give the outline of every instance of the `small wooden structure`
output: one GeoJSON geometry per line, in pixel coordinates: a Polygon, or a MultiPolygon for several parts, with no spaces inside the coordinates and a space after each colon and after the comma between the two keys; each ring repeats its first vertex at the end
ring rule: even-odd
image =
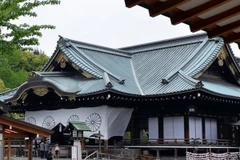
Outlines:
{"type": "MultiPolygon", "coordinates": [[[[11,118],[1,115],[0,118],[0,134],[2,138],[3,142],[3,146],[4,144],[4,140],[6,140],[7,138],[8,143],[8,147],[7,160],[10,160],[11,152],[11,140],[15,138],[23,138],[27,137],[29,138],[27,146],[28,146],[28,160],[31,160],[32,158],[33,144],[33,139],[38,135],[42,137],[49,137],[53,132],[53,131],[34,125],[26,122],[11,118]]],[[[4,147],[1,149],[3,149],[2,153],[4,153],[4,147]]],[[[3,159],[4,156],[2,155],[1,159],[3,159]]]]}

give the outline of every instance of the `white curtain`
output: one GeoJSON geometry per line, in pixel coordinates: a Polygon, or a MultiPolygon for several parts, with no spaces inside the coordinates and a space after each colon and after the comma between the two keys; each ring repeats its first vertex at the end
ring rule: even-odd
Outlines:
{"type": "Polygon", "coordinates": [[[208,139],[208,142],[215,142],[217,138],[217,120],[212,118],[206,118],[205,121],[205,131],[206,139],[208,139]]]}
{"type": "Polygon", "coordinates": [[[148,120],[148,127],[149,137],[150,141],[157,141],[154,139],[156,139],[160,138],[158,137],[159,133],[159,128],[158,117],[150,117],[148,120]]]}
{"type": "Polygon", "coordinates": [[[26,111],[25,116],[25,121],[45,128],[50,129],[54,128],[57,124],[62,123],[65,127],[69,121],[78,121],[85,122],[91,128],[91,132],[84,132],[84,137],[88,137],[94,133],[98,133],[100,131],[103,136],[103,139],[108,139],[114,136],[123,136],[131,117],[133,109],[125,108],[115,108],[107,106],[101,106],[97,107],[91,107],[72,109],[47,110],[35,111],[26,111]]]}
{"type": "MultiPolygon", "coordinates": [[[[177,116],[175,117],[164,117],[163,121],[164,121],[163,125],[164,131],[164,139],[180,139],[177,141],[183,141],[184,137],[184,117],[182,116],[177,116]]],[[[164,140],[167,141],[171,141],[169,140],[164,140]]]]}
{"type": "Polygon", "coordinates": [[[189,117],[189,137],[190,139],[194,139],[198,138],[201,139],[203,138],[202,133],[202,118],[200,117],[189,117]]]}

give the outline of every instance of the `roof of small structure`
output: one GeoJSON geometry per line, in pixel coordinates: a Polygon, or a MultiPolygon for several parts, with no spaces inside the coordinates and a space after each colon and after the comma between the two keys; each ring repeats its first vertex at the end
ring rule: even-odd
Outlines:
{"type": "Polygon", "coordinates": [[[228,45],[224,45],[222,38],[209,39],[206,34],[198,34],[196,35],[188,36],[139,45],[116,49],[99,46],[81,42],[62,37],[58,42],[57,47],[53,55],[43,68],[41,72],[33,72],[32,76],[26,82],[16,89],[2,94],[0,100],[14,101],[20,98],[22,94],[31,88],[37,88],[40,86],[45,86],[51,88],[61,96],[75,96],[92,95],[111,91],[116,93],[137,96],[159,96],[197,90],[201,89],[210,93],[238,98],[240,94],[240,86],[223,81],[213,81],[206,79],[198,79],[201,75],[216,59],[223,47],[228,54],[228,58],[232,63],[231,69],[235,71],[234,75],[240,77],[238,65],[236,63],[231,49],[228,45]],[[50,70],[53,64],[60,63],[59,56],[63,57],[67,63],[71,65],[81,72],[59,72],[50,70]]]}
{"type": "Polygon", "coordinates": [[[69,122],[68,126],[66,126],[65,130],[68,130],[69,127],[73,127],[75,129],[79,131],[91,131],[90,127],[84,122],[76,121],[73,121],[69,122]]]}
{"type": "Polygon", "coordinates": [[[42,127],[37,126],[30,123],[28,123],[24,121],[19,120],[4,116],[5,115],[0,115],[0,124],[4,126],[3,128],[4,132],[4,136],[7,137],[17,138],[20,137],[27,137],[30,135],[37,135],[44,137],[49,137],[53,132],[53,131],[46,129],[42,127]],[[8,127],[11,126],[10,128],[8,127]]]}
{"type": "Polygon", "coordinates": [[[125,0],[126,6],[131,7],[138,5],[143,7],[149,10],[150,17],[155,17],[159,15],[163,15],[168,17],[171,19],[171,23],[174,25],[181,23],[185,23],[189,25],[192,32],[195,32],[199,30],[203,30],[207,32],[208,36],[211,38],[221,36],[227,44],[234,42],[240,43],[240,35],[239,31],[240,27],[240,0],[125,0]]]}

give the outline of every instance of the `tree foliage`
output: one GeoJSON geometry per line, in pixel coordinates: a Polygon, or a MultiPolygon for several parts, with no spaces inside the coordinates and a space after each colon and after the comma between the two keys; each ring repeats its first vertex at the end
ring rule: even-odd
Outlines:
{"type": "Polygon", "coordinates": [[[13,88],[17,87],[26,81],[28,77],[32,71],[39,71],[47,61],[49,57],[44,54],[40,54],[38,55],[33,53],[29,51],[24,51],[15,49],[11,54],[6,54],[4,53],[0,55],[0,65],[3,67],[0,67],[0,77],[4,83],[2,85],[0,80],[0,91],[3,91],[9,88],[13,88]]]}
{"type": "Polygon", "coordinates": [[[24,114],[14,113],[9,112],[5,114],[5,116],[10,117],[16,119],[23,118],[24,116],[24,114]]]}
{"type": "Polygon", "coordinates": [[[33,17],[37,17],[37,15],[35,11],[34,13],[34,9],[41,6],[50,5],[55,5],[60,3],[60,0],[0,0],[0,51],[1,53],[8,52],[13,49],[18,48],[23,49],[31,49],[30,45],[31,46],[40,44],[38,38],[42,36],[41,29],[52,29],[55,27],[51,25],[31,25],[24,23],[20,24],[16,24],[12,21],[19,19],[17,18],[28,16],[33,17]]]}

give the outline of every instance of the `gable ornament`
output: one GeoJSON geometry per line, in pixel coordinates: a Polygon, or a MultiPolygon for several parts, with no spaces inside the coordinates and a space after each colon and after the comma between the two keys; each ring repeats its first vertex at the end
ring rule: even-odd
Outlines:
{"type": "Polygon", "coordinates": [[[46,95],[49,91],[46,87],[37,87],[36,89],[35,87],[33,91],[34,93],[35,94],[42,97],[42,96],[46,95]]]}
{"type": "Polygon", "coordinates": [[[224,64],[224,60],[223,62],[224,58],[224,57],[222,53],[222,51],[218,56],[218,64],[219,66],[223,66],[224,64]]]}
{"type": "Polygon", "coordinates": [[[65,68],[66,66],[66,60],[63,56],[60,60],[60,66],[61,68],[65,68]]]}

